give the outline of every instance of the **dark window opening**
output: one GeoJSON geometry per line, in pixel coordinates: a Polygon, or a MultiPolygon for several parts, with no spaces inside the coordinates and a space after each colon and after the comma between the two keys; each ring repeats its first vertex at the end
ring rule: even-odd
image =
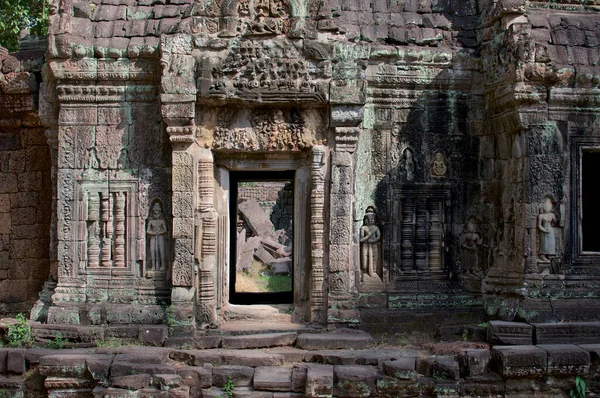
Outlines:
{"type": "Polygon", "coordinates": [[[284,304],[293,302],[293,283],[294,265],[293,258],[294,170],[280,172],[231,172],[230,177],[231,250],[230,287],[230,303],[235,304],[284,304]]]}
{"type": "Polygon", "coordinates": [[[581,184],[582,188],[581,197],[581,212],[582,250],[585,252],[600,252],[600,239],[597,228],[600,223],[600,191],[597,186],[598,182],[597,174],[600,169],[600,151],[583,151],[581,170],[581,184]]]}

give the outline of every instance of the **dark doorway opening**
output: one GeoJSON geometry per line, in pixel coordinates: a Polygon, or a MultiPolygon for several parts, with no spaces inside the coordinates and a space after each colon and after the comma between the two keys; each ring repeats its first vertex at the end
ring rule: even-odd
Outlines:
{"type": "Polygon", "coordinates": [[[597,178],[596,174],[600,168],[600,151],[583,150],[582,156],[581,174],[582,194],[581,200],[582,206],[581,212],[582,234],[582,250],[585,252],[600,252],[600,239],[598,239],[597,227],[600,225],[600,208],[597,203],[600,203],[600,191],[597,186],[597,178]]]}
{"type": "Polygon", "coordinates": [[[294,171],[276,171],[271,172],[230,172],[230,181],[231,258],[230,279],[230,303],[243,305],[258,304],[284,304],[293,303],[294,265],[293,257],[294,203],[294,171]]]}

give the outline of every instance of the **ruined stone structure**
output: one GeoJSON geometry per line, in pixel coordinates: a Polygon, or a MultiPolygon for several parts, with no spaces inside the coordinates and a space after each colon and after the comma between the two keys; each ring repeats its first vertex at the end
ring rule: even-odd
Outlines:
{"type": "Polygon", "coordinates": [[[230,184],[237,173],[293,173],[293,316],[298,322],[335,326],[407,325],[431,314],[436,322],[473,322],[488,318],[534,322],[596,320],[600,314],[600,249],[594,230],[600,219],[592,180],[600,162],[600,7],[595,0],[576,2],[413,0],[372,1],[336,0],[52,0],[47,52],[41,69],[3,53],[0,80],[0,300],[7,313],[30,305],[48,279],[32,318],[51,324],[98,325],[163,323],[167,307],[183,334],[222,324],[229,306],[230,276],[235,267],[235,227],[230,184]],[[48,144],[41,141],[43,124],[48,144]]]}

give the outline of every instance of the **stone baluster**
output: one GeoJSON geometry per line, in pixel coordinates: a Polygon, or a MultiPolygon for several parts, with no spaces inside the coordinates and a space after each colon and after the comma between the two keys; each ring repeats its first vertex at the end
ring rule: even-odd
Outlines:
{"type": "Polygon", "coordinates": [[[126,198],[124,192],[116,192],[115,197],[116,197],[115,206],[115,237],[114,260],[114,266],[118,268],[123,268],[126,266],[125,259],[125,206],[126,198]]]}

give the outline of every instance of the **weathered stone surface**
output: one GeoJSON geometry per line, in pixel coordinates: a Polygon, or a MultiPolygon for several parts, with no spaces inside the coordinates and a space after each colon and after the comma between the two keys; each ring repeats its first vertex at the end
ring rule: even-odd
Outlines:
{"type": "Polygon", "coordinates": [[[25,349],[9,349],[7,353],[6,362],[6,367],[7,373],[12,374],[21,374],[25,373],[27,369],[25,361],[25,349]]]}
{"type": "Polygon", "coordinates": [[[254,369],[248,366],[224,365],[220,366],[216,366],[213,370],[213,383],[215,386],[223,388],[229,380],[236,386],[251,386],[254,375],[254,369]]]}
{"type": "Polygon", "coordinates": [[[473,377],[482,376],[489,372],[489,366],[491,358],[491,354],[489,350],[485,349],[471,349],[459,353],[458,360],[459,360],[460,372],[462,377],[473,377]]]}
{"type": "Polygon", "coordinates": [[[284,356],[274,353],[258,351],[257,352],[247,351],[226,351],[222,353],[222,361],[227,364],[253,367],[262,366],[269,366],[282,365],[284,362],[284,356]]]}
{"type": "Polygon", "coordinates": [[[372,337],[367,333],[358,330],[342,329],[340,330],[336,330],[326,333],[310,334],[306,333],[299,335],[296,341],[296,347],[308,350],[333,349],[362,349],[370,347],[372,343],[372,337]]]}
{"type": "Polygon", "coordinates": [[[185,367],[177,369],[177,374],[182,377],[185,384],[189,386],[193,389],[196,388],[200,389],[205,388],[210,388],[212,384],[212,364],[211,368],[203,367],[185,367]]]}
{"type": "Polygon", "coordinates": [[[307,367],[306,372],[305,390],[304,388],[305,396],[312,396],[316,397],[321,396],[329,396],[333,394],[334,382],[334,377],[333,373],[334,367],[331,365],[321,365],[315,364],[307,367]]]}
{"type": "Polygon", "coordinates": [[[241,213],[249,226],[256,235],[260,237],[270,235],[275,231],[273,224],[258,203],[254,200],[247,200],[239,204],[238,205],[238,209],[241,213]]]}
{"type": "Polygon", "coordinates": [[[267,334],[258,334],[234,336],[224,336],[222,340],[222,347],[234,349],[241,348],[261,348],[293,345],[297,337],[297,333],[271,333],[267,334]]]}
{"type": "Polygon", "coordinates": [[[281,367],[272,366],[268,367],[258,367],[255,369],[253,385],[255,389],[259,390],[274,391],[289,391],[292,387],[292,369],[287,367],[281,367]]]}
{"type": "Polygon", "coordinates": [[[358,366],[334,366],[334,396],[359,397],[367,397],[376,392],[376,372],[374,368],[366,366],[358,366]]]}
{"type": "Polygon", "coordinates": [[[490,321],[488,328],[488,341],[494,345],[498,344],[509,345],[531,345],[533,342],[533,328],[531,325],[523,323],[499,321],[490,321]]]}
{"type": "Polygon", "coordinates": [[[545,351],[548,356],[548,361],[547,374],[550,375],[562,376],[583,375],[587,374],[589,372],[590,362],[590,356],[589,352],[582,348],[575,345],[567,344],[556,344],[552,345],[538,345],[537,347],[545,351]]]}
{"type": "Polygon", "coordinates": [[[535,346],[525,346],[514,346],[510,347],[498,346],[492,348],[492,356],[493,366],[497,372],[507,378],[536,377],[540,377],[544,375],[547,369],[547,352],[535,346]]]}
{"type": "Polygon", "coordinates": [[[571,329],[569,323],[533,323],[535,344],[565,344],[571,342],[571,329]]]}
{"type": "Polygon", "coordinates": [[[419,373],[436,379],[458,380],[460,376],[459,366],[457,362],[453,357],[447,356],[432,356],[430,357],[422,358],[417,361],[417,369],[419,373]]]}
{"type": "Polygon", "coordinates": [[[164,325],[159,325],[155,326],[151,326],[141,327],[139,330],[139,340],[145,344],[149,345],[158,346],[162,346],[164,343],[167,336],[167,327],[164,325]]]}
{"type": "Polygon", "coordinates": [[[86,356],[84,355],[47,355],[40,358],[39,369],[40,373],[45,376],[66,377],[83,377],[87,369],[86,356]]]}
{"type": "Polygon", "coordinates": [[[143,373],[137,374],[117,377],[113,378],[112,383],[114,387],[127,389],[132,390],[139,390],[145,387],[150,385],[152,381],[152,376],[148,374],[143,373]]]}
{"type": "Polygon", "coordinates": [[[416,374],[415,370],[416,366],[416,361],[414,357],[406,357],[393,360],[388,360],[384,362],[382,369],[385,374],[394,378],[404,380],[411,380],[415,378],[416,374]]]}

